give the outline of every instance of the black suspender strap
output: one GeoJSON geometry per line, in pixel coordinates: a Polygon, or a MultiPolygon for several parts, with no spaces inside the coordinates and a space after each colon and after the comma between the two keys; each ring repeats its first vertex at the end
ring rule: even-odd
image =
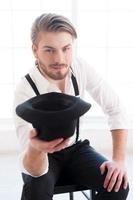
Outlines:
{"type": "Polygon", "coordinates": [[[29,74],[25,75],[26,78],[29,83],[33,89],[35,93],[37,96],[40,95],[40,94],[35,84],[31,78],[29,74]]]}
{"type": "MultiPolygon", "coordinates": [[[[25,77],[33,89],[35,93],[37,96],[40,95],[40,94],[35,84],[31,78],[29,74],[28,74],[26,75],[25,76],[25,77]]],[[[79,91],[77,81],[74,75],[73,76],[73,72],[71,77],[74,89],[75,93],[75,96],[79,96],[79,91]]],[[[76,143],[78,141],[79,135],[79,119],[78,117],[77,122],[76,137],[76,143]]]]}
{"type": "Polygon", "coordinates": [[[77,81],[74,75],[73,76],[73,72],[71,76],[71,77],[74,89],[75,93],[75,96],[79,96],[79,91],[77,81]]]}
{"type": "MultiPolygon", "coordinates": [[[[71,77],[74,89],[75,93],[75,96],[79,96],[79,91],[77,81],[74,75],[73,76],[73,72],[71,77]]],[[[77,118],[77,123],[76,136],[76,143],[78,141],[79,137],[79,118],[77,118]]]]}

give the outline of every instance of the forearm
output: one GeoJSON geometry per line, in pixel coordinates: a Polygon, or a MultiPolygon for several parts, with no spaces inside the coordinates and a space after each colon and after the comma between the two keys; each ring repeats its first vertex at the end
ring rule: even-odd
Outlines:
{"type": "Polygon", "coordinates": [[[23,159],[23,163],[24,167],[31,175],[35,176],[39,176],[44,173],[44,172],[48,167],[48,160],[47,153],[42,152],[35,149],[31,146],[29,145],[26,152],[25,153],[23,159]]]}
{"type": "Polygon", "coordinates": [[[126,149],[127,139],[128,131],[123,129],[119,130],[121,129],[117,130],[110,131],[112,132],[113,148],[113,152],[112,159],[116,161],[124,161],[125,159],[125,155],[126,149]]]}

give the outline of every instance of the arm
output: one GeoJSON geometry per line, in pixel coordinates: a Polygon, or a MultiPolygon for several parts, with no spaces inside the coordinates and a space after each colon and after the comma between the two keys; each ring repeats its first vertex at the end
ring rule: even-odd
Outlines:
{"type": "Polygon", "coordinates": [[[44,153],[40,151],[35,149],[31,146],[29,145],[27,150],[24,155],[23,160],[23,165],[26,170],[33,176],[39,176],[47,172],[48,168],[48,160],[47,153],[44,153]]]}
{"type": "Polygon", "coordinates": [[[47,142],[48,141],[43,141],[37,138],[37,133],[34,128],[30,131],[29,142],[28,146],[24,154],[23,159],[23,164],[25,169],[33,176],[40,176],[45,173],[47,173],[48,167],[48,158],[47,154],[50,153],[56,152],[61,150],[65,148],[68,144],[69,143],[69,139],[65,139],[65,141],[63,138],[57,139],[47,142]]]}
{"type": "Polygon", "coordinates": [[[104,187],[109,191],[111,192],[112,188],[116,190],[114,191],[118,191],[122,182],[124,179],[124,183],[123,187],[126,188],[128,183],[127,178],[127,173],[125,167],[125,154],[127,135],[127,130],[126,132],[127,124],[127,117],[125,109],[120,100],[118,96],[114,91],[100,75],[93,69],[88,65],[85,62],[83,65],[82,63],[82,68],[81,73],[82,79],[81,84],[82,82],[84,83],[84,87],[89,93],[95,101],[99,104],[103,111],[108,117],[108,124],[111,131],[112,129],[113,150],[112,161],[109,161],[102,164],[100,168],[102,175],[107,169],[107,172],[104,183],[104,187]],[[115,185],[115,188],[112,187],[115,185]]]}
{"type": "Polygon", "coordinates": [[[123,129],[119,130],[112,130],[112,134],[113,146],[113,152],[112,159],[115,161],[119,161],[124,162],[125,160],[125,155],[126,149],[127,139],[128,131],[123,129]]]}
{"type": "Polygon", "coordinates": [[[15,92],[14,103],[14,121],[16,129],[16,131],[20,145],[21,149],[20,164],[23,172],[32,176],[40,176],[43,174],[47,173],[48,169],[48,158],[47,154],[59,151],[64,148],[68,145],[69,139],[65,140],[61,138],[56,140],[50,141],[50,142],[39,140],[37,137],[37,132],[32,127],[32,125],[18,117],[15,112],[16,106],[30,98],[34,96],[34,92],[28,82],[27,82],[25,78],[23,78],[17,87],[15,92]]]}
{"type": "Polygon", "coordinates": [[[100,169],[102,175],[105,171],[106,168],[107,170],[107,172],[104,183],[104,188],[107,188],[108,191],[111,191],[115,184],[115,189],[114,187],[115,192],[119,191],[120,187],[123,181],[123,188],[126,189],[128,185],[128,181],[127,174],[125,166],[125,156],[127,137],[127,130],[121,129],[117,129],[119,130],[113,130],[112,133],[113,146],[112,161],[105,162],[101,165],[100,169]]]}

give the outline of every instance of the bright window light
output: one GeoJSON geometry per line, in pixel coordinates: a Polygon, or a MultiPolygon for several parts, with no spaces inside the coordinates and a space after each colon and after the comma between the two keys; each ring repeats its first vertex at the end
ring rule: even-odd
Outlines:
{"type": "MultiPolygon", "coordinates": [[[[76,27],[78,33],[77,48],[77,55],[84,58],[89,64],[96,68],[96,69],[110,84],[117,92],[127,108],[129,115],[133,116],[133,80],[132,76],[133,72],[133,28],[132,24],[133,18],[133,0],[100,0],[83,0],[60,0],[33,0],[22,0],[5,0],[0,2],[0,22],[1,26],[0,37],[0,53],[1,57],[0,78],[0,89],[1,93],[0,104],[0,119],[12,118],[12,108],[14,88],[16,84],[28,71],[33,66],[34,58],[31,51],[30,30],[32,23],[36,17],[45,12],[51,12],[64,15],[72,21],[76,27]],[[3,106],[5,104],[8,106],[3,106]]],[[[93,102],[93,104],[90,114],[92,117],[103,116],[100,107],[88,96],[85,97],[93,102]]]]}

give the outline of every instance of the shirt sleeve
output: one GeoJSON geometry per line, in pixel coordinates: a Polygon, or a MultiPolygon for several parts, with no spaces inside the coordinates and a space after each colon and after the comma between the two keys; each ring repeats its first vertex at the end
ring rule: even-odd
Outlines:
{"type": "Polygon", "coordinates": [[[89,93],[92,97],[99,105],[102,109],[105,114],[106,115],[107,115],[108,120],[108,124],[110,128],[110,130],[121,129],[127,129],[128,125],[128,120],[126,110],[124,106],[120,100],[118,95],[116,93],[106,81],[97,73],[95,69],[89,66],[88,63],[84,62],[80,62],[81,69],[80,76],[82,76],[82,83],[84,83],[84,87],[89,93]]]}
{"type": "MultiPolygon", "coordinates": [[[[22,79],[21,81],[16,88],[14,96],[13,114],[14,121],[17,137],[19,142],[20,150],[20,154],[19,158],[20,164],[20,168],[22,172],[28,175],[33,176],[33,175],[28,172],[24,167],[23,163],[23,159],[26,149],[28,145],[29,139],[29,133],[32,128],[33,128],[31,124],[22,119],[18,116],[17,115],[15,111],[17,106],[18,105],[23,102],[36,95],[34,93],[32,90],[29,86],[25,79],[22,79]]],[[[47,173],[48,171],[48,166],[44,171],[40,176],[41,176],[47,173]]]]}

